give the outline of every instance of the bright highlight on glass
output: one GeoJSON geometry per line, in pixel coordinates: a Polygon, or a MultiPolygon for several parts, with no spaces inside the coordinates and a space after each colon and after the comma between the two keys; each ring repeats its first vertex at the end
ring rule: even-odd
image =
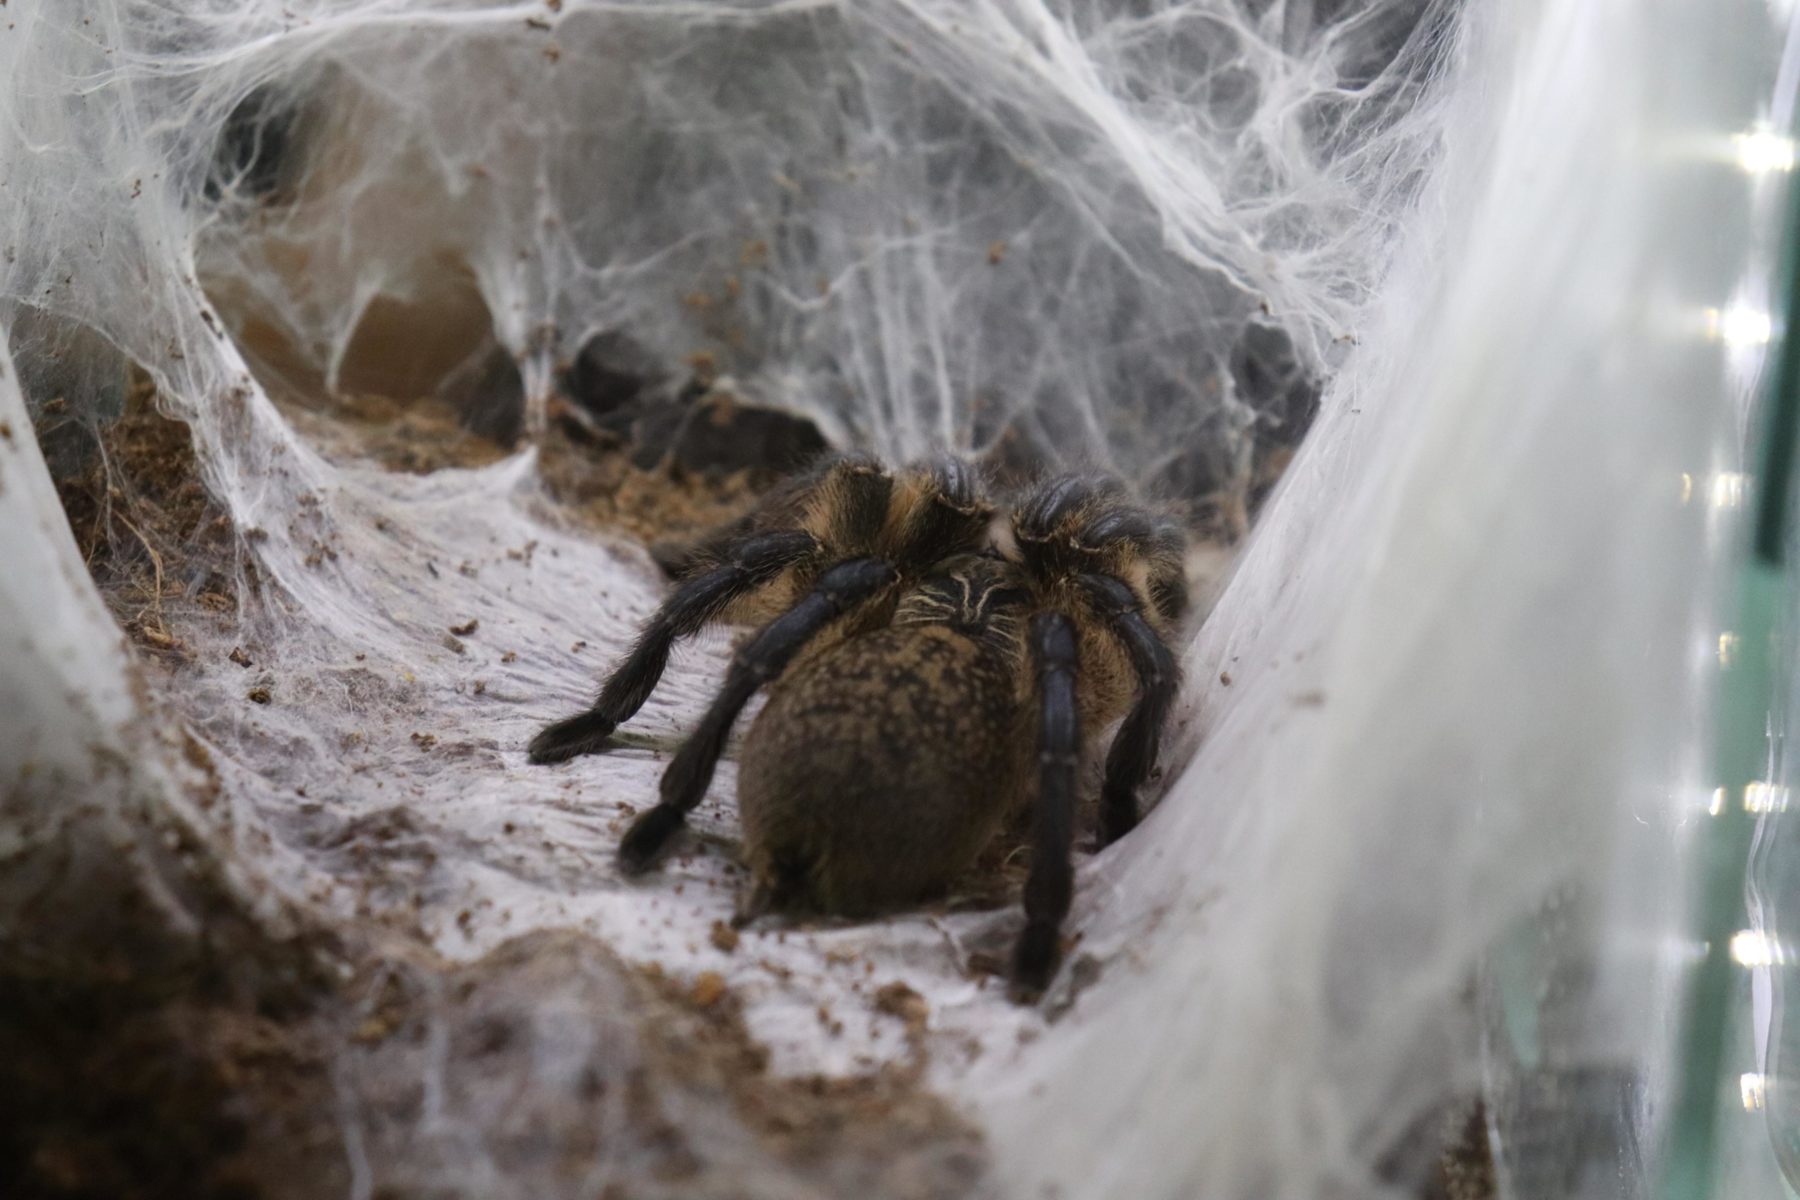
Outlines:
{"type": "Polygon", "coordinates": [[[1730,954],[1734,962],[1743,967],[1768,967],[1783,962],[1784,958],[1780,945],[1762,932],[1754,930],[1741,930],[1732,936],[1730,944],[1730,954]]]}
{"type": "Polygon", "coordinates": [[[1744,501],[1748,487],[1748,478],[1745,474],[1736,472],[1724,472],[1714,477],[1712,484],[1711,495],[1712,504],[1718,508],[1739,507],[1744,501]]]}
{"type": "Polygon", "coordinates": [[[1761,1111],[1766,1105],[1767,1084],[1764,1076],[1757,1073],[1745,1073],[1740,1076],[1740,1093],[1743,1106],[1746,1111],[1761,1111]]]}
{"type": "Polygon", "coordinates": [[[1773,336],[1773,321],[1768,313],[1740,305],[1724,309],[1708,308],[1704,314],[1706,337],[1733,346],[1757,346],[1769,344],[1773,336]]]}
{"type": "Polygon", "coordinates": [[[1735,661],[1740,639],[1736,633],[1726,632],[1720,634],[1718,641],[1718,661],[1722,667],[1731,667],[1735,661]]]}
{"type": "Polygon", "coordinates": [[[1746,172],[1755,175],[1791,171],[1796,163],[1796,145],[1793,139],[1765,130],[1756,130],[1734,135],[1732,141],[1738,164],[1746,172]]]}
{"type": "Polygon", "coordinates": [[[1784,812],[1788,809],[1790,793],[1787,787],[1765,782],[1754,782],[1746,786],[1744,796],[1744,808],[1747,813],[1762,814],[1784,812]]]}

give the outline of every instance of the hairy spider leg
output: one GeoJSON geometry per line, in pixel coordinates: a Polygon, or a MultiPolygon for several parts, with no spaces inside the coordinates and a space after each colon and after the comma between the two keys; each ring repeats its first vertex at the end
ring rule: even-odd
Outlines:
{"type": "Polygon", "coordinates": [[[1048,612],[1033,617],[1030,633],[1040,719],[1038,749],[1039,781],[1033,814],[1031,866],[1023,897],[1026,921],[1015,947],[1012,981],[1015,998],[1030,999],[1043,991],[1053,975],[1060,955],[1061,925],[1070,907],[1073,890],[1072,852],[1076,806],[1076,773],[1080,743],[1080,721],[1077,691],[1078,646],[1075,623],[1062,613],[1048,612]]]}
{"type": "Polygon", "coordinates": [[[1138,790],[1149,775],[1159,753],[1161,736],[1179,685],[1179,668],[1167,645],[1145,619],[1134,590],[1112,575],[1086,574],[1078,580],[1094,602],[1099,616],[1127,651],[1139,683],[1139,698],[1118,730],[1108,754],[1102,791],[1101,846],[1109,845],[1129,831],[1138,823],[1138,790]]]}
{"type": "Polygon", "coordinates": [[[789,530],[801,526],[807,501],[829,477],[872,469],[879,471],[879,465],[866,457],[846,455],[827,455],[776,484],[746,513],[684,545],[665,543],[659,544],[668,575],[678,581],[694,576],[724,559],[738,543],[759,533],[789,530]]]}
{"type": "Polygon", "coordinates": [[[673,643],[711,623],[732,601],[765,584],[799,560],[820,550],[818,541],[803,530],[780,530],[747,536],[729,548],[721,565],[681,585],[662,605],[640,635],[631,652],[606,680],[596,701],[588,710],[550,725],[538,733],[528,748],[532,763],[552,763],[601,750],[614,730],[641,708],[663,675],[673,643]]]}
{"type": "Polygon", "coordinates": [[[966,462],[945,455],[926,462],[916,469],[930,477],[934,494],[931,501],[915,507],[905,537],[906,542],[928,559],[937,560],[945,554],[975,549],[977,542],[984,542],[986,520],[991,511],[981,497],[975,472],[966,462]]]}
{"type": "Polygon", "coordinates": [[[622,839],[618,856],[627,871],[644,870],[705,794],[732,726],[751,695],[781,673],[797,652],[827,625],[897,580],[897,570],[882,558],[861,558],[840,563],[821,573],[813,591],[767,626],[736,655],[723,685],[694,733],[683,744],[661,778],[659,803],[638,817],[622,839]]]}
{"type": "Polygon", "coordinates": [[[1079,533],[1080,544],[1086,548],[1097,549],[1121,543],[1130,543],[1145,547],[1157,534],[1157,524],[1149,514],[1140,509],[1129,507],[1120,507],[1101,512],[1081,527],[1079,533]]]}
{"type": "Polygon", "coordinates": [[[1097,499],[1110,499],[1123,493],[1123,485],[1112,477],[1071,475],[1060,478],[1038,489],[1019,512],[1015,524],[1022,534],[1039,538],[1047,536],[1068,516],[1097,499]]]}

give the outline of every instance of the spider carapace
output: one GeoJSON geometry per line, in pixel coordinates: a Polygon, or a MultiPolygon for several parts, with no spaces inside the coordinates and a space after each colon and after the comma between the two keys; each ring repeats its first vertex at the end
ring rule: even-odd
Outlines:
{"type": "Polygon", "coordinates": [[[1012,970],[1015,995],[1034,997],[1050,982],[1060,956],[1061,925],[1072,900],[1078,769],[1085,743],[1124,716],[1107,756],[1100,805],[1101,842],[1110,843],[1136,824],[1138,791],[1154,763],[1179,676],[1165,638],[1185,612],[1184,537],[1178,525],[1133,503],[1116,479],[1070,475],[1039,485],[1001,517],[969,464],[947,457],[891,472],[869,459],[840,457],[782,486],[746,517],[708,541],[588,710],[545,728],[530,745],[533,762],[552,762],[602,749],[616,726],[636,713],[661,677],[674,641],[718,620],[745,623],[775,614],[735,655],[722,688],[662,775],[659,803],[639,816],[622,839],[619,857],[629,871],[647,869],[703,797],[734,721],[753,694],[767,685],[770,697],[745,738],[737,785],[745,855],[754,879],[741,916],[776,910],[862,915],[906,907],[945,893],[1019,806],[1030,805],[1032,858],[1012,970]]]}

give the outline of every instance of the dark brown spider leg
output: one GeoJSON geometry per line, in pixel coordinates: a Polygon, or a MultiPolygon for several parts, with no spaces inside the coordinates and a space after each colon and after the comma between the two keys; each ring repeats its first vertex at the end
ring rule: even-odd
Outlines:
{"type": "Polygon", "coordinates": [[[841,562],[822,573],[812,593],[764,627],[735,657],[724,684],[692,735],[679,749],[661,779],[659,803],[638,817],[622,839],[619,852],[621,864],[629,872],[646,868],[670,836],[684,823],[685,817],[703,798],[734,721],[753,694],[763,685],[780,674],[795,654],[825,626],[896,580],[897,574],[888,562],[874,557],[841,562]]]}
{"type": "Polygon", "coordinates": [[[1074,622],[1061,613],[1043,613],[1033,619],[1030,634],[1040,715],[1038,793],[1033,815],[1031,867],[1024,893],[1026,924],[1016,944],[1012,975],[1014,998],[1025,1002],[1041,994],[1053,976],[1060,956],[1061,926],[1072,901],[1076,771],[1080,746],[1079,711],[1076,692],[1077,638],[1074,622]]]}
{"type": "Polygon", "coordinates": [[[601,750],[615,728],[636,713],[648,698],[664,672],[673,643],[712,622],[726,606],[819,548],[816,539],[802,530],[783,530],[749,536],[734,545],[718,567],[681,585],[658,610],[623,663],[609,676],[591,709],[545,727],[529,744],[529,759],[534,763],[552,763],[601,750]]]}
{"type": "Polygon", "coordinates": [[[1095,603],[1098,614],[1125,647],[1139,681],[1139,699],[1118,730],[1108,754],[1102,793],[1101,846],[1108,845],[1130,831],[1139,819],[1137,792],[1153,768],[1159,751],[1161,735],[1179,686],[1179,666],[1166,644],[1143,617],[1137,597],[1128,586],[1113,576],[1083,575],[1080,581],[1095,603]]]}

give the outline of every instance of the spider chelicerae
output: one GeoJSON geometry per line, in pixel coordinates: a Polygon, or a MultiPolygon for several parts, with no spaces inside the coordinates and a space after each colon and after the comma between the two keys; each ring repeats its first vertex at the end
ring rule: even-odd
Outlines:
{"type": "Polygon", "coordinates": [[[1100,805],[1102,845],[1130,831],[1178,684],[1178,667],[1164,639],[1186,610],[1185,537],[1179,525],[1134,503],[1117,479],[1069,474],[1035,486],[1002,518],[971,465],[947,456],[893,471],[868,458],[846,457],[828,461],[773,491],[752,513],[698,547],[678,584],[588,710],[544,728],[529,745],[532,762],[554,762],[603,749],[615,728],[639,710],[663,674],[673,642],[715,622],[772,618],[736,652],[720,692],[661,776],[659,803],[639,815],[621,840],[620,860],[629,872],[648,868],[706,791],[734,721],[758,688],[771,693],[744,741],[737,784],[745,854],[754,881],[739,920],[774,909],[860,916],[913,905],[945,892],[1020,805],[1031,805],[1031,863],[1023,898],[1026,921],[1011,962],[1014,995],[1035,998],[1054,975],[1072,892],[1079,763],[1086,741],[1124,716],[1107,756],[1100,805]]]}

